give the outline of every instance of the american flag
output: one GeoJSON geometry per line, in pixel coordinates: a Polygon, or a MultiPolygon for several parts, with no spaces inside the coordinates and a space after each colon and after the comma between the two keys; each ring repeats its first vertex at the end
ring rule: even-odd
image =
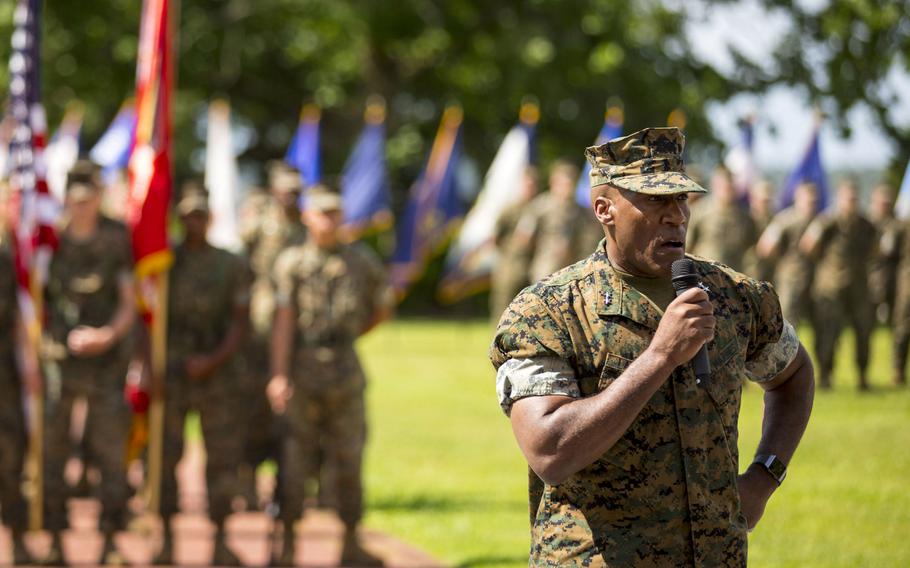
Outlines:
{"type": "Polygon", "coordinates": [[[35,321],[30,291],[44,282],[51,253],[58,243],[54,226],[60,213],[60,204],[50,193],[45,179],[46,173],[44,154],[46,143],[46,118],[40,100],[40,14],[41,0],[17,0],[14,16],[14,25],[10,63],[10,103],[9,110],[13,125],[8,162],[10,183],[14,197],[14,217],[17,277],[20,285],[20,299],[27,321],[35,321]]]}

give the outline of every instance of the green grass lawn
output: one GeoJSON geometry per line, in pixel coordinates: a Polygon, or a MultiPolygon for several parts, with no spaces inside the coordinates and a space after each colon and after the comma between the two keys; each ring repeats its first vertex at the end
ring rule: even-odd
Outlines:
{"type": "MultiPolygon", "coordinates": [[[[362,340],[359,346],[370,380],[368,396],[371,428],[365,476],[367,488],[367,524],[401,537],[455,566],[527,566],[528,538],[525,462],[518,450],[506,418],[499,411],[494,392],[494,375],[486,355],[492,331],[486,323],[402,321],[386,324],[362,340]]],[[[857,394],[851,361],[852,345],[842,342],[834,393],[818,393],[810,426],[781,490],[773,497],[763,521],[750,537],[751,566],[838,567],[910,565],[910,392],[889,387],[890,339],[884,331],[875,336],[871,394],[857,394]]],[[[761,391],[755,387],[747,389],[741,419],[741,452],[750,457],[757,442],[761,419],[761,391]]]]}

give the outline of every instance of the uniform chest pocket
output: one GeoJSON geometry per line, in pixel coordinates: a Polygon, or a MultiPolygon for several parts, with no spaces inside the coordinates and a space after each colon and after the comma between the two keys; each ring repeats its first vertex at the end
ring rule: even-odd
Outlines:
{"type": "Polygon", "coordinates": [[[608,387],[614,380],[622,374],[632,361],[613,353],[607,353],[599,375],[596,380],[596,382],[592,381],[591,389],[592,393],[602,391],[608,387]]]}
{"type": "Polygon", "coordinates": [[[745,374],[744,361],[739,343],[735,335],[722,338],[709,348],[709,355],[711,370],[707,391],[719,409],[733,409],[738,408],[742,384],[745,374]]]}

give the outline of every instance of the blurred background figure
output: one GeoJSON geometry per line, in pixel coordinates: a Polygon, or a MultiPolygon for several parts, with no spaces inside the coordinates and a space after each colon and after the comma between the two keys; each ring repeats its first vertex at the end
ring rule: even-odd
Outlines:
{"type": "Polygon", "coordinates": [[[198,411],[206,452],[205,474],[210,518],[215,525],[213,565],[237,566],[240,560],[226,547],[225,524],[236,488],[236,471],[241,459],[245,439],[236,429],[238,416],[244,416],[243,408],[249,403],[239,390],[242,371],[241,351],[249,320],[249,270],[244,259],[225,250],[214,247],[205,239],[210,219],[208,195],[197,183],[183,185],[181,198],[176,207],[185,234],[183,242],[174,249],[174,259],[169,278],[168,332],[169,342],[167,374],[165,385],[165,412],[162,469],[161,513],[163,525],[163,544],[154,564],[173,565],[172,517],[178,512],[177,464],[183,455],[186,414],[193,410],[198,411]]]}
{"type": "Polygon", "coordinates": [[[27,448],[25,419],[22,402],[25,389],[38,390],[40,382],[35,354],[28,349],[29,343],[17,303],[17,285],[13,253],[10,243],[7,205],[10,194],[8,186],[0,181],[0,327],[3,331],[0,335],[0,505],[3,523],[10,529],[12,540],[11,563],[16,565],[29,563],[30,558],[24,544],[23,537],[27,528],[27,505],[22,493],[23,481],[23,470],[27,448]]]}
{"type": "Polygon", "coordinates": [[[814,270],[812,262],[799,246],[800,239],[816,215],[818,198],[818,190],[813,183],[802,183],[795,190],[794,205],[777,214],[760,237],[756,250],[760,258],[774,262],[776,267],[773,282],[778,291],[784,316],[796,327],[802,318],[811,316],[810,306],[811,302],[809,294],[814,270]]]}
{"type": "Polygon", "coordinates": [[[539,174],[536,167],[530,165],[524,172],[519,199],[512,205],[503,211],[496,223],[494,238],[498,256],[492,272],[490,299],[490,313],[492,318],[498,321],[499,316],[519,291],[530,283],[528,268],[531,261],[531,241],[517,231],[521,219],[528,211],[529,205],[538,193],[539,174]]]}
{"type": "Polygon", "coordinates": [[[771,222],[774,216],[773,200],[774,196],[774,188],[768,180],[759,180],[753,187],[750,193],[749,206],[750,213],[755,230],[756,240],[746,253],[744,260],[744,272],[754,278],[764,281],[771,281],[774,276],[774,262],[772,258],[761,258],[757,252],[757,241],[771,222]]]}
{"type": "Polygon", "coordinates": [[[869,278],[870,296],[875,307],[876,318],[879,323],[890,324],[895,301],[897,268],[899,257],[899,246],[900,222],[894,214],[894,192],[890,185],[882,183],[875,186],[871,194],[869,208],[869,219],[877,229],[878,245],[870,267],[869,278]]]}
{"type": "Polygon", "coordinates": [[[692,254],[720,262],[738,271],[743,271],[746,252],[756,243],[757,236],[754,222],[748,211],[742,203],[734,187],[730,171],[721,166],[715,169],[711,178],[710,193],[707,201],[702,202],[691,215],[689,225],[686,250],[692,254]]]}
{"type": "Polygon", "coordinates": [[[834,211],[823,213],[812,222],[799,242],[801,251],[816,263],[815,273],[811,290],[815,336],[815,351],[819,361],[818,381],[821,388],[830,390],[838,339],[845,324],[852,328],[855,336],[855,359],[858,372],[858,389],[868,390],[869,343],[873,324],[873,308],[869,297],[868,280],[870,262],[876,249],[876,229],[861,213],[858,203],[858,188],[853,180],[844,180],[838,187],[834,211]]]}
{"type": "Polygon", "coordinates": [[[530,204],[515,229],[516,246],[527,247],[531,255],[528,277],[531,283],[536,282],[558,270],[591,254],[602,237],[602,231],[591,212],[581,207],[575,200],[574,192],[579,170],[575,164],[565,159],[558,159],[551,164],[548,182],[548,191],[536,197],[530,204]]]}
{"type": "Polygon", "coordinates": [[[331,473],[327,480],[336,485],[331,493],[338,499],[338,514],[344,526],[340,564],[347,566],[380,566],[383,562],[361,547],[357,533],[363,510],[363,497],[361,471],[367,428],[364,395],[366,380],[353,342],[392,314],[393,294],[379,257],[361,244],[343,244],[339,237],[343,215],[340,195],[320,185],[311,188],[305,200],[303,218],[308,230],[307,242],[284,251],[275,264],[276,310],[271,346],[273,375],[267,390],[274,412],[287,415],[289,433],[284,443],[280,515],[283,522],[283,540],[280,555],[274,560],[278,566],[291,566],[299,555],[294,526],[303,513],[304,500],[308,495],[307,480],[319,478],[320,451],[331,473]]]}
{"type": "MultiPolygon", "coordinates": [[[[306,237],[306,229],[301,219],[300,202],[303,189],[300,174],[284,162],[274,161],[268,165],[269,191],[252,193],[242,208],[240,231],[253,274],[250,311],[251,332],[246,351],[246,369],[240,385],[246,403],[240,410],[244,412],[245,420],[260,427],[247,429],[239,478],[241,492],[250,508],[258,506],[255,475],[257,466],[269,459],[279,462],[281,441],[286,426],[280,417],[273,417],[264,389],[270,376],[269,361],[269,344],[275,309],[274,269],[277,258],[285,249],[303,244],[306,237]]],[[[276,482],[275,491],[279,491],[282,483],[276,482]]],[[[282,475],[280,463],[276,475],[282,475]]],[[[274,496],[273,505],[281,500],[274,496]]]]}
{"type": "Polygon", "coordinates": [[[49,344],[47,358],[59,370],[60,386],[59,399],[49,396],[46,403],[44,497],[45,526],[52,534],[51,550],[46,563],[64,564],[61,534],[68,524],[66,501],[68,491],[63,476],[64,466],[70,453],[70,423],[72,407],[78,398],[84,397],[88,405],[84,441],[93,464],[100,470],[102,481],[99,490],[102,507],[100,526],[103,536],[102,561],[116,564],[122,560],[113,541],[115,532],[124,529],[128,490],[124,458],[130,419],[129,411],[123,399],[124,382],[132,350],[129,339],[136,312],[133,276],[133,261],[129,235],[123,225],[100,214],[101,193],[96,166],[80,160],[68,174],[66,189],[66,219],[60,234],[60,244],[51,262],[46,290],[49,344]]]}
{"type": "Polygon", "coordinates": [[[892,382],[898,386],[906,386],[907,382],[906,370],[908,355],[910,348],[910,218],[900,221],[896,238],[899,260],[896,279],[895,307],[893,313],[893,371],[892,382]]]}

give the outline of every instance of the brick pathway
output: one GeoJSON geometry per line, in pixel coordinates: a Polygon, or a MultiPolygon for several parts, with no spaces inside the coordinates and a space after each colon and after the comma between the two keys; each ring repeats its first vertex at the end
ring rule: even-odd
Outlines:
{"type": "MultiPolygon", "coordinates": [[[[208,566],[211,560],[213,527],[204,515],[205,501],[203,464],[204,453],[199,445],[190,445],[179,467],[182,513],[175,518],[174,555],[181,565],[208,566]]],[[[309,567],[336,566],[340,555],[341,524],[331,512],[309,510],[297,529],[298,551],[297,565],[309,567]]],[[[64,534],[64,553],[70,563],[76,565],[92,565],[98,562],[102,545],[101,536],[95,529],[100,506],[93,499],[71,499],[70,504],[71,529],[64,534]]],[[[264,513],[249,512],[234,514],[228,521],[228,545],[246,566],[268,566],[270,555],[268,536],[271,526],[269,518],[264,513]]],[[[427,554],[379,531],[364,527],[361,531],[361,539],[367,549],[384,559],[387,566],[394,568],[440,568],[444,566],[427,554]]],[[[120,534],[117,539],[118,547],[129,564],[147,566],[160,543],[160,523],[149,515],[137,518],[130,532],[120,534]]],[[[27,535],[27,546],[39,559],[46,553],[50,539],[46,533],[27,535]]],[[[0,564],[7,564],[10,560],[8,531],[3,530],[0,534],[0,564]]]]}

